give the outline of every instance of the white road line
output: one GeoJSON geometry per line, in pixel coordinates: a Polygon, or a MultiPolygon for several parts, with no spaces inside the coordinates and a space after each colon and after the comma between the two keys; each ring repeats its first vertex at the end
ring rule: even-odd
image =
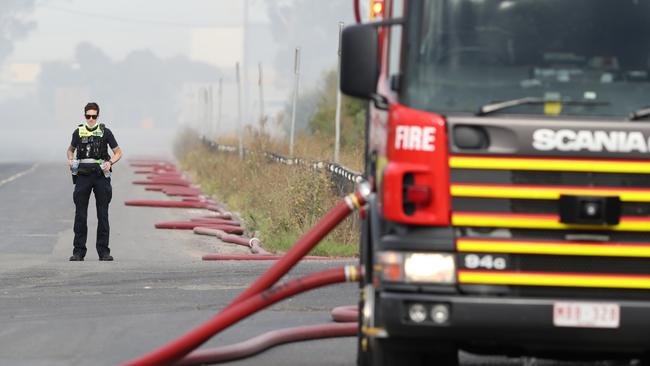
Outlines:
{"type": "Polygon", "coordinates": [[[7,236],[14,237],[57,237],[60,235],[56,234],[20,234],[18,235],[9,235],[7,236]]]}
{"type": "Polygon", "coordinates": [[[1,181],[0,182],[0,187],[17,179],[24,175],[28,174],[34,171],[39,165],[39,163],[37,163],[33,165],[33,166],[26,170],[18,173],[12,176],[1,181]]]}

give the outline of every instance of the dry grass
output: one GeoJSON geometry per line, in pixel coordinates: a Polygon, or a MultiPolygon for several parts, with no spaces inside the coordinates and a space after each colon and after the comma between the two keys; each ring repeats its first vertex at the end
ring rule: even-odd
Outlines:
{"type": "MultiPolygon", "coordinates": [[[[196,136],[188,132],[178,141],[176,152],[184,170],[191,172],[195,181],[200,184],[204,192],[213,196],[233,211],[239,212],[249,232],[258,234],[267,249],[276,252],[285,252],[299,236],[313,226],[328,210],[339,202],[340,198],[336,196],[327,173],[308,169],[304,167],[283,165],[270,162],[260,154],[248,155],[241,162],[237,154],[220,153],[212,152],[200,143],[196,136]]],[[[311,253],[315,255],[340,256],[352,256],[358,254],[358,223],[353,218],[348,218],[311,253]]],[[[296,146],[296,156],[319,159],[318,155],[328,147],[312,138],[300,138],[296,146]]],[[[274,151],[283,153],[282,146],[264,136],[250,135],[246,140],[246,147],[254,146],[257,151],[274,151]]],[[[350,168],[359,169],[353,163],[355,159],[346,153],[350,168]]],[[[236,145],[236,140],[219,141],[236,145]]]]}

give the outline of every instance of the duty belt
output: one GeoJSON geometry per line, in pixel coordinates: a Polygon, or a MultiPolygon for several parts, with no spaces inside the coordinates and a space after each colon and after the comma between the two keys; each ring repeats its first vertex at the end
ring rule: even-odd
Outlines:
{"type": "Polygon", "coordinates": [[[95,159],[85,158],[87,159],[79,159],[78,175],[88,175],[97,174],[103,172],[100,166],[101,160],[95,159]]]}

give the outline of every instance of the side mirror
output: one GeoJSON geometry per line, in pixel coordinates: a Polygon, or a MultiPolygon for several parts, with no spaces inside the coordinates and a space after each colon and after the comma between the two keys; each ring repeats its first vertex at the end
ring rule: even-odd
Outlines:
{"type": "Polygon", "coordinates": [[[341,47],[341,60],[340,87],[342,92],[347,95],[364,99],[371,99],[376,92],[379,72],[378,47],[378,33],[377,26],[372,24],[365,24],[363,25],[355,25],[346,27],[342,32],[341,47]]]}

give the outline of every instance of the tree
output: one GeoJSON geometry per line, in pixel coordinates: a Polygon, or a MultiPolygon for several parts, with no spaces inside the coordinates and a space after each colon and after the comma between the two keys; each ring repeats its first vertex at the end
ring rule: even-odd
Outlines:
{"type": "MultiPolygon", "coordinates": [[[[334,144],[335,134],[336,101],[337,81],[337,74],[335,69],[324,74],[322,84],[323,86],[319,92],[319,100],[316,111],[309,123],[309,128],[311,132],[324,138],[334,144]]],[[[358,146],[359,141],[363,141],[365,118],[365,104],[360,100],[344,96],[343,95],[341,107],[341,147],[344,148],[358,146]]]]}

